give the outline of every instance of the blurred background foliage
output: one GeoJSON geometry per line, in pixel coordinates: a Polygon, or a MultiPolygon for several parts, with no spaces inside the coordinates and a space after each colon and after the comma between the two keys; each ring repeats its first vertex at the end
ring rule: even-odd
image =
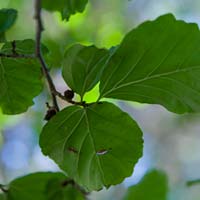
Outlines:
{"type": "MultiPolygon", "coordinates": [[[[162,107],[155,105],[147,105],[135,103],[114,101],[124,110],[128,112],[133,118],[137,120],[144,133],[144,156],[137,165],[134,173],[132,177],[126,179],[122,184],[100,192],[92,192],[90,200],[98,200],[103,199],[116,200],[121,199],[129,186],[137,183],[148,170],[155,167],[164,170],[167,174],[169,178],[170,189],[168,197],[168,200],[200,200],[200,185],[189,187],[186,186],[186,181],[193,179],[200,178],[200,114],[186,115],[178,115],[170,113],[162,107]]],[[[190,22],[194,22],[200,24],[200,0],[194,0],[121,0],[90,0],[84,13],[75,15],[71,17],[69,22],[62,21],[59,13],[50,13],[44,10],[43,15],[45,27],[45,31],[43,37],[43,43],[50,49],[50,54],[47,59],[58,90],[64,91],[67,87],[61,77],[60,72],[61,62],[65,49],[75,43],[79,43],[87,45],[94,44],[98,47],[103,47],[108,48],[118,45],[126,33],[134,27],[145,20],[149,19],[153,19],[162,14],[170,12],[174,14],[177,18],[190,22]]],[[[42,155],[38,143],[38,138],[44,121],[43,119],[46,111],[45,102],[49,100],[48,91],[44,90],[42,94],[34,100],[35,105],[30,108],[27,113],[15,116],[8,116],[0,114],[0,183],[6,183],[18,176],[37,171],[57,171],[58,167],[50,160],[42,155]]],[[[34,0],[0,0],[0,8],[14,8],[18,10],[18,18],[16,23],[6,34],[7,40],[20,40],[28,38],[34,38],[35,32],[35,26],[33,18],[34,12],[33,8],[34,4],[34,0]]],[[[94,90],[86,95],[86,100],[91,101],[96,98],[98,91],[98,86],[94,90]]],[[[63,101],[58,102],[62,107],[67,106],[63,101]]]]}

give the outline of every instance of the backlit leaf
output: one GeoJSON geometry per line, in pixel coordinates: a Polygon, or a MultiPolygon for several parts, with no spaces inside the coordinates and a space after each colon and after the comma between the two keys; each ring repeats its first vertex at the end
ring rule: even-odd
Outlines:
{"type": "Polygon", "coordinates": [[[83,12],[87,3],[88,3],[88,0],[58,0],[54,1],[50,0],[42,0],[42,7],[50,11],[60,11],[63,19],[69,20],[70,16],[78,12],[83,12]]]}
{"type": "Polygon", "coordinates": [[[96,85],[99,80],[107,59],[108,59],[109,53],[107,50],[103,49],[99,49],[94,46],[92,46],[86,47],[78,44],[73,46],[66,51],[65,56],[63,63],[63,72],[62,70],[63,77],[67,84],[73,91],[77,93],[82,97],[84,96],[85,92],[89,91],[90,90],[96,85]]]}

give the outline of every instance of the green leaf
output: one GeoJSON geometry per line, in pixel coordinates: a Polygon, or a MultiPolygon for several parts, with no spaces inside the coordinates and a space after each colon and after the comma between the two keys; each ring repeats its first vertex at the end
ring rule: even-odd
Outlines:
{"type": "MultiPolygon", "coordinates": [[[[0,194],[0,200],[7,200],[7,196],[4,192],[0,194]]],[[[1,190],[1,192],[2,192],[2,191],[1,190]]]]}
{"type": "Polygon", "coordinates": [[[0,34],[1,34],[10,28],[14,23],[17,17],[17,11],[13,9],[0,9],[0,34]]]}
{"type": "Polygon", "coordinates": [[[43,172],[45,173],[40,172],[38,173],[36,173],[24,176],[17,179],[16,179],[10,183],[8,195],[8,199],[17,200],[26,200],[33,200],[38,199],[36,200],[41,200],[45,199],[46,188],[49,181],[53,179],[58,178],[62,179],[63,181],[65,180],[65,176],[63,174],[59,173],[43,172]]]}
{"type": "Polygon", "coordinates": [[[42,7],[50,11],[60,11],[63,19],[69,20],[70,16],[78,12],[83,12],[87,3],[88,3],[88,0],[59,0],[55,1],[49,0],[42,0],[42,7]]]}
{"type": "Polygon", "coordinates": [[[74,92],[78,93],[83,99],[84,93],[90,90],[98,83],[106,62],[108,58],[110,52],[104,49],[99,49],[94,46],[90,46],[86,47],[78,44],[73,46],[66,51],[63,63],[63,77],[69,87],[74,90],[74,92]]]}
{"type": "Polygon", "coordinates": [[[75,188],[74,185],[70,184],[65,185],[63,181],[62,186],[61,185],[61,180],[59,179],[53,179],[49,181],[46,188],[47,200],[83,200],[85,199],[82,193],[75,188]]]}
{"type": "Polygon", "coordinates": [[[6,37],[4,32],[0,32],[0,43],[4,43],[6,41],[6,37]]]}
{"type": "Polygon", "coordinates": [[[167,200],[168,187],[168,183],[166,175],[162,172],[157,170],[153,170],[149,172],[148,172],[138,184],[130,187],[124,200],[167,200]]]}
{"type": "Polygon", "coordinates": [[[68,179],[64,174],[60,173],[42,172],[40,172],[21,177],[11,182],[9,187],[8,194],[8,200],[55,200],[60,199],[58,200],[73,199],[69,197],[75,197],[74,199],[81,200],[83,199],[82,195],[75,189],[70,185],[71,184],[67,185],[64,184],[68,179]],[[52,197],[51,194],[55,194],[52,197]],[[80,197],[79,199],[77,198],[76,197],[80,197]]]}
{"type": "MultiPolygon", "coordinates": [[[[32,99],[38,95],[41,91],[42,87],[41,77],[42,77],[40,66],[37,60],[32,58],[8,58],[2,57],[0,60],[0,105],[2,108],[3,113],[8,114],[16,114],[24,112],[33,104],[32,99]]],[[[33,40],[26,40],[22,41],[16,41],[16,52],[20,54],[33,54],[34,52],[35,44],[33,40]]],[[[12,54],[12,47],[11,43],[7,43],[1,48],[1,53],[8,54],[12,54]]]]}
{"type": "Polygon", "coordinates": [[[196,24],[192,24],[177,20],[171,15],[171,14],[167,14],[158,18],[154,21],[147,21],[126,35],[122,43],[112,56],[100,80],[100,89],[101,97],[107,97],[140,102],[143,103],[160,104],[164,106],[170,111],[177,113],[196,112],[200,111],[200,42],[200,32],[196,24]]]}
{"type": "Polygon", "coordinates": [[[3,193],[1,194],[0,195],[0,200],[6,200],[7,199],[5,194],[3,193]]]}
{"type": "Polygon", "coordinates": [[[141,130],[136,123],[128,114],[123,112],[113,104],[105,102],[103,102],[83,108],[76,106],[71,106],[66,108],[53,117],[44,127],[40,137],[40,145],[44,154],[50,157],[72,178],[80,185],[86,188],[90,191],[102,189],[103,186],[108,187],[119,183],[132,174],[134,165],[135,165],[142,154],[143,143],[141,130]]]}

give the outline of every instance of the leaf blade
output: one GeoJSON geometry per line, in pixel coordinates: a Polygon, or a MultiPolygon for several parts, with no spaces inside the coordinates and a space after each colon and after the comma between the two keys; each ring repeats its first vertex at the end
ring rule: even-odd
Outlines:
{"type": "MultiPolygon", "coordinates": [[[[41,82],[42,75],[39,64],[37,60],[33,58],[22,58],[18,59],[2,57],[0,65],[0,104],[4,114],[18,114],[26,111],[29,106],[33,105],[32,99],[40,93],[42,89],[42,80],[41,82]]],[[[16,52],[23,54],[33,54],[34,50],[34,41],[30,40],[26,40],[22,41],[16,41],[16,52]]],[[[1,52],[4,53],[12,54],[12,47],[11,43],[7,43],[2,47],[1,52]]]]}
{"type": "Polygon", "coordinates": [[[17,16],[17,11],[14,9],[0,9],[0,34],[2,37],[5,32],[6,31],[15,23],[17,16]]]}
{"type": "Polygon", "coordinates": [[[145,175],[139,183],[133,186],[129,187],[129,188],[125,197],[124,200],[138,200],[136,199],[145,200],[167,200],[168,187],[168,183],[166,175],[162,171],[156,170],[152,170],[145,174],[145,175]]]}
{"type": "Polygon", "coordinates": [[[69,184],[70,185],[63,185],[64,182],[68,181],[68,177],[67,177],[63,174],[59,172],[54,173],[52,172],[39,172],[31,174],[21,177],[20,177],[14,180],[10,183],[7,196],[8,200],[13,199],[11,200],[16,200],[20,199],[23,200],[32,200],[36,199],[39,200],[49,200],[58,199],[63,200],[68,198],[71,199],[83,200],[84,199],[81,193],[74,188],[69,184]]]}
{"type": "Polygon", "coordinates": [[[42,132],[40,139],[40,145],[44,154],[49,156],[78,183],[89,190],[99,190],[104,186],[108,187],[119,183],[126,177],[131,175],[134,166],[142,154],[142,145],[143,147],[142,133],[137,125],[128,115],[112,104],[104,102],[83,109],[75,106],[68,107],[59,113],[47,123],[42,132]],[[126,131],[120,123],[125,124],[127,128],[126,131]],[[115,166],[113,170],[112,164],[115,166]]]}
{"type": "Polygon", "coordinates": [[[55,2],[53,2],[49,0],[43,0],[42,3],[42,7],[50,11],[60,11],[63,19],[69,20],[70,16],[78,12],[83,12],[88,2],[88,0],[70,0],[72,1],[64,0],[59,0],[55,2]]]}
{"type": "Polygon", "coordinates": [[[196,76],[200,71],[200,59],[197,57],[200,50],[198,43],[200,42],[200,33],[196,25],[192,24],[188,24],[182,21],[176,19],[170,14],[166,15],[162,16],[153,21],[149,21],[144,23],[137,28],[131,31],[125,38],[120,46],[116,51],[105,70],[100,81],[100,89],[101,97],[107,97],[133,101],[137,101],[143,103],[160,104],[167,108],[168,110],[176,113],[195,112],[200,111],[200,90],[198,78],[196,76]]]}
{"type": "Polygon", "coordinates": [[[99,49],[94,46],[88,46],[88,47],[77,44],[67,50],[64,57],[62,70],[62,74],[64,79],[67,84],[73,91],[77,93],[83,98],[84,94],[89,91],[97,84],[99,80],[105,65],[106,60],[108,59],[109,53],[107,50],[103,49],[99,49]]]}

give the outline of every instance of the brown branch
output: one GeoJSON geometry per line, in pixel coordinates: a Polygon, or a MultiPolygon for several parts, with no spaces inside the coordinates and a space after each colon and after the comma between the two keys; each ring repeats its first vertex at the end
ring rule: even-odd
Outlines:
{"type": "Polygon", "coordinates": [[[8,189],[4,188],[7,186],[0,184],[0,190],[5,193],[8,193],[8,189]]]}
{"type": "Polygon", "coordinates": [[[17,55],[18,53],[16,51],[16,41],[15,40],[11,42],[12,47],[12,51],[13,55],[17,55]]]}
{"type": "MultiPolygon", "coordinates": [[[[54,108],[58,111],[59,111],[59,109],[56,97],[57,96],[66,101],[72,104],[77,105],[86,106],[88,105],[84,102],[76,102],[70,99],[68,99],[63,95],[59,92],[57,91],[52,79],[49,73],[49,71],[42,54],[41,47],[41,43],[42,31],[44,30],[41,17],[41,0],[35,0],[35,11],[36,29],[36,41],[35,54],[39,61],[41,65],[42,69],[44,75],[47,80],[52,97],[53,103],[54,108]]],[[[62,183],[63,188],[64,187],[70,184],[71,185],[79,191],[80,191],[85,197],[88,193],[84,190],[73,180],[68,180],[62,183]]],[[[46,105],[49,107],[50,107],[48,104],[46,105]]]]}
{"type": "Polygon", "coordinates": [[[55,91],[55,94],[63,100],[66,101],[71,104],[85,107],[89,106],[93,104],[95,103],[87,103],[84,101],[79,102],[71,100],[72,99],[68,99],[63,95],[59,92],[57,91],[55,91]]]}
{"type": "Polygon", "coordinates": [[[49,73],[49,71],[42,54],[41,46],[41,42],[42,32],[44,30],[41,17],[41,0],[35,0],[35,11],[36,29],[36,43],[35,52],[36,56],[38,59],[41,65],[42,70],[44,75],[45,76],[48,83],[52,98],[53,102],[53,105],[58,112],[59,110],[59,108],[56,97],[57,93],[57,91],[54,84],[52,79],[49,73]]]}
{"type": "MultiPolygon", "coordinates": [[[[83,101],[79,102],[74,101],[70,99],[68,99],[63,95],[59,92],[57,91],[52,79],[49,73],[49,71],[42,54],[41,46],[41,42],[42,32],[44,29],[42,22],[41,13],[41,0],[35,0],[35,11],[36,29],[36,43],[35,54],[39,61],[41,65],[43,73],[47,80],[51,94],[53,102],[53,105],[56,110],[59,111],[59,109],[56,97],[57,96],[71,104],[85,107],[90,105],[92,104],[87,104],[87,103],[83,101]]],[[[13,46],[15,45],[14,43],[13,46]]]]}
{"type": "Polygon", "coordinates": [[[30,58],[28,59],[32,58],[36,58],[35,55],[29,54],[12,54],[0,53],[0,57],[13,58],[30,58]]]}

